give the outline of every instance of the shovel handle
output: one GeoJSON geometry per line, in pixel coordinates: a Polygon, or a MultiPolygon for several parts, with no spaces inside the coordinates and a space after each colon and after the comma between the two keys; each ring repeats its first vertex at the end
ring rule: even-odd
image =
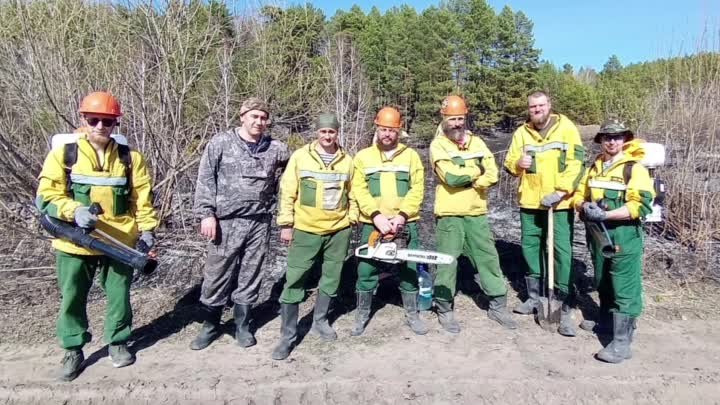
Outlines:
{"type": "Polygon", "coordinates": [[[546,267],[547,269],[547,277],[548,301],[554,297],[554,222],[553,207],[550,207],[548,211],[548,217],[547,236],[546,240],[547,244],[547,254],[548,262],[546,267]]]}

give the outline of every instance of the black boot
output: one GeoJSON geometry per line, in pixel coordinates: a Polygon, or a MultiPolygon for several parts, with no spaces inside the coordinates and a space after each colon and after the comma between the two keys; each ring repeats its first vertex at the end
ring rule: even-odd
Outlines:
{"type": "Polygon", "coordinates": [[[419,316],[417,302],[417,292],[405,292],[401,291],[401,295],[404,309],[406,310],[405,319],[407,324],[414,333],[418,335],[423,335],[428,332],[428,328],[419,316]]]}
{"type": "Polygon", "coordinates": [[[617,313],[613,313],[613,340],[605,348],[598,352],[596,356],[599,360],[610,363],[619,363],[632,357],[631,346],[635,325],[635,319],[623,314],[617,313]]]}
{"type": "Polygon", "coordinates": [[[319,292],[316,300],[313,317],[313,323],[311,328],[311,332],[318,334],[322,339],[330,341],[337,339],[337,335],[334,329],[329,325],[328,316],[329,308],[332,298],[320,292],[319,292]]]}
{"type": "Polygon", "coordinates": [[[505,295],[502,296],[494,297],[489,300],[488,317],[493,320],[497,321],[499,324],[508,329],[517,329],[518,327],[517,323],[512,317],[512,316],[507,309],[507,299],[505,295]]]}
{"type": "Polygon", "coordinates": [[[237,344],[238,345],[245,348],[250,347],[256,344],[256,340],[252,333],[249,331],[251,305],[245,304],[235,304],[233,308],[236,331],[235,336],[237,344]]]}
{"type": "Polygon", "coordinates": [[[357,300],[355,322],[350,336],[358,336],[362,335],[364,331],[370,316],[373,292],[371,291],[357,291],[357,300]]]}
{"type": "Polygon", "coordinates": [[[272,352],[272,359],[277,360],[283,360],[287,358],[292,350],[294,344],[297,337],[298,310],[299,306],[298,304],[283,304],[281,306],[281,331],[280,340],[272,352]]]}
{"type": "Polygon", "coordinates": [[[527,315],[532,315],[539,304],[540,280],[537,278],[527,276],[525,279],[527,288],[528,298],[527,300],[514,308],[513,312],[520,314],[527,315]]]}
{"type": "Polygon", "coordinates": [[[435,301],[437,308],[438,320],[441,325],[443,329],[450,333],[457,334],[461,331],[460,327],[458,323],[454,318],[453,303],[451,302],[438,300],[435,301]]]}
{"type": "Polygon", "coordinates": [[[560,324],[558,328],[558,333],[564,336],[571,337],[576,336],[576,331],[575,324],[573,320],[573,316],[574,298],[572,295],[560,292],[558,295],[558,299],[562,301],[561,309],[561,313],[560,324]]]}
{"type": "Polygon", "coordinates": [[[201,316],[204,322],[200,332],[195,339],[191,342],[190,347],[193,350],[201,350],[206,348],[216,339],[221,335],[220,325],[220,321],[222,314],[223,307],[212,307],[201,304],[201,316]]]}
{"type": "Polygon", "coordinates": [[[596,320],[584,319],[580,324],[580,328],[586,331],[594,333],[598,335],[607,335],[612,334],[613,330],[612,319],[612,315],[608,310],[601,308],[596,320]]]}

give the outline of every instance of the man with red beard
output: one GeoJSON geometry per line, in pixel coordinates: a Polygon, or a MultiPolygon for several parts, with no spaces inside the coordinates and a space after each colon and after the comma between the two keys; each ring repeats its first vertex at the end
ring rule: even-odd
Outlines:
{"type": "Polygon", "coordinates": [[[504,164],[507,171],[520,179],[518,196],[521,213],[521,242],[523,255],[529,270],[526,280],[528,299],[513,310],[521,314],[533,314],[538,304],[541,288],[541,282],[546,254],[545,241],[547,234],[548,213],[550,208],[554,208],[554,263],[556,296],[562,302],[561,321],[558,332],[565,336],[575,336],[575,327],[572,321],[572,310],[575,294],[571,270],[574,213],[571,204],[571,197],[582,177],[585,152],[577,127],[564,115],[552,113],[551,98],[544,92],[535,92],[528,97],[529,120],[515,131],[504,164]]]}
{"type": "MultiPolygon", "coordinates": [[[[499,264],[499,259],[487,217],[487,190],[498,181],[498,170],[492,153],[481,139],[466,130],[465,117],[468,112],[465,101],[461,97],[452,95],[443,100],[441,111],[443,118],[441,125],[442,133],[433,140],[430,147],[430,155],[433,169],[438,179],[435,198],[434,211],[437,221],[437,251],[452,255],[455,259],[464,254],[476,269],[480,287],[489,298],[488,316],[510,330],[518,327],[506,307],[507,286],[499,264]]],[[[440,325],[449,333],[460,333],[460,327],[454,316],[453,307],[457,275],[457,260],[448,265],[438,265],[434,293],[440,325]]]]}

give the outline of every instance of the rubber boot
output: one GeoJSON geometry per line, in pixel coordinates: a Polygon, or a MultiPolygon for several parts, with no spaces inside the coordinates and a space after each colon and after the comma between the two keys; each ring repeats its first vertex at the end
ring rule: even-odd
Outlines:
{"type": "Polygon", "coordinates": [[[206,348],[221,335],[220,325],[220,321],[222,314],[223,307],[210,307],[205,305],[201,305],[201,315],[204,321],[201,330],[194,340],[191,342],[190,347],[193,350],[201,350],[206,348]]]}
{"type": "Polygon", "coordinates": [[[332,341],[337,339],[337,335],[334,329],[329,325],[328,316],[329,308],[332,298],[320,292],[319,293],[316,300],[313,317],[313,323],[311,328],[311,332],[315,333],[325,340],[332,341]]]}
{"type": "Polygon", "coordinates": [[[74,350],[66,350],[62,362],[62,367],[61,372],[59,380],[68,382],[74,380],[79,374],[82,370],[82,364],[84,360],[84,355],[82,349],[78,349],[74,350]]]}
{"type": "Polygon", "coordinates": [[[401,296],[404,308],[406,312],[405,315],[405,319],[406,323],[415,334],[419,335],[423,335],[428,332],[428,328],[419,316],[417,301],[417,292],[405,292],[401,291],[401,296]]]}
{"type": "Polygon", "coordinates": [[[561,311],[560,324],[557,330],[560,335],[568,337],[576,337],[576,330],[573,318],[573,311],[574,301],[572,296],[565,293],[560,292],[558,298],[562,300],[561,311]]]}
{"type": "Polygon", "coordinates": [[[595,356],[600,360],[609,363],[620,363],[624,360],[632,358],[631,345],[635,324],[635,320],[627,315],[618,313],[613,313],[613,340],[595,356]]]}
{"type": "Polygon", "coordinates": [[[250,320],[250,311],[252,306],[248,304],[238,304],[236,303],[233,308],[234,317],[236,328],[235,338],[238,345],[244,348],[250,347],[256,345],[256,340],[249,328],[250,320]]]}
{"type": "Polygon", "coordinates": [[[355,322],[352,330],[351,331],[351,336],[358,336],[362,335],[369,319],[371,308],[373,292],[371,291],[357,291],[357,304],[355,322]]]}
{"type": "Polygon", "coordinates": [[[444,330],[450,333],[455,334],[460,333],[461,329],[458,322],[454,318],[453,304],[452,302],[437,300],[436,303],[438,316],[438,320],[444,330]]]}
{"type": "Polygon", "coordinates": [[[272,353],[272,359],[277,360],[283,360],[287,358],[291,352],[297,337],[298,310],[299,306],[298,304],[287,304],[283,303],[281,306],[281,332],[279,341],[272,353]]]}
{"type": "Polygon", "coordinates": [[[494,297],[489,300],[488,317],[493,320],[494,320],[507,329],[517,329],[518,325],[510,313],[507,308],[507,298],[504,294],[503,296],[494,297]]]}
{"type": "Polygon", "coordinates": [[[593,320],[587,319],[583,320],[580,324],[580,328],[586,331],[594,333],[598,335],[605,335],[613,333],[612,318],[611,312],[606,311],[602,310],[598,316],[597,320],[593,320]]]}
{"type": "Polygon", "coordinates": [[[527,300],[514,308],[513,312],[524,315],[530,315],[534,314],[535,310],[539,304],[540,284],[540,280],[537,278],[527,276],[525,279],[527,288],[528,298],[527,300]]]}
{"type": "Polygon", "coordinates": [[[125,342],[120,344],[111,344],[109,347],[109,356],[112,362],[113,367],[118,368],[124,367],[133,364],[135,361],[135,356],[131,353],[129,351],[125,342]]]}

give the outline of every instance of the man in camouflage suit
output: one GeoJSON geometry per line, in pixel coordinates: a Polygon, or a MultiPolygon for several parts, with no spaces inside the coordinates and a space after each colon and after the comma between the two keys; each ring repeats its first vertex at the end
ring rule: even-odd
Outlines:
{"type": "Polygon", "coordinates": [[[262,265],[269,246],[269,234],[272,215],[275,210],[278,181],[289,158],[289,151],[286,145],[263,134],[269,123],[269,108],[260,100],[251,97],[243,103],[240,112],[241,126],[214,136],[204,150],[198,172],[194,208],[195,216],[201,220],[201,234],[209,240],[208,253],[200,298],[204,321],[201,331],[189,346],[194,350],[204,349],[222,333],[219,326],[223,308],[230,298],[234,304],[233,310],[236,327],[236,342],[242,347],[251,347],[257,342],[249,329],[251,307],[256,302],[263,277],[262,265]]]}

